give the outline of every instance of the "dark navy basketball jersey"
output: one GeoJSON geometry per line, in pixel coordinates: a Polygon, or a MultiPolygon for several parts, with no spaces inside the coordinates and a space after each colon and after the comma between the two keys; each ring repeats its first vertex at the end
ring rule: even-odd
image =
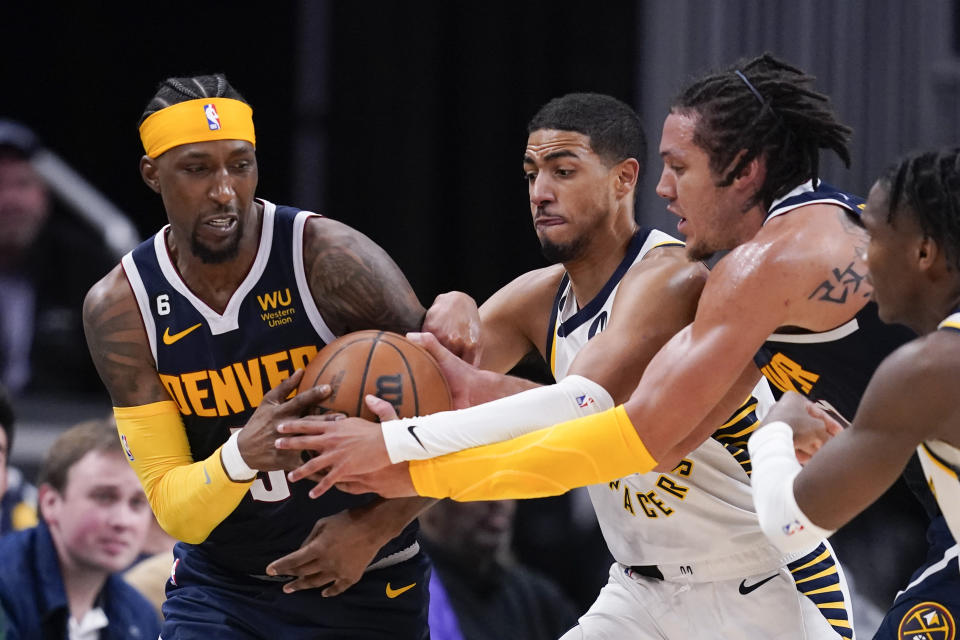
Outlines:
{"type": "MultiPolygon", "coordinates": [[[[876,304],[870,301],[850,321],[834,329],[823,332],[773,333],[753,358],[778,398],[783,392],[792,390],[829,405],[848,420],[852,420],[867,384],[881,361],[895,349],[916,336],[902,325],[885,325],[878,317],[876,304]]],[[[860,216],[864,205],[863,199],[820,182],[816,190],[808,183],[796,189],[771,207],[766,220],[810,204],[833,204],[860,216]]]]}
{"type": "MultiPolygon", "coordinates": [[[[323,320],[310,293],[303,266],[303,235],[306,222],[313,214],[263,201],[263,219],[259,248],[252,267],[221,314],[210,308],[189,289],[172,263],[165,244],[166,227],[123,258],[122,264],[138,303],[161,382],[180,409],[194,460],[205,459],[227,440],[232,430],[244,426],[267,391],[307,363],[320,348],[335,338],[323,320]]],[[[198,546],[213,562],[245,574],[262,575],[268,563],[300,547],[318,518],[370,502],[374,495],[352,496],[333,489],[315,501],[306,495],[314,483],[307,480],[289,484],[283,471],[261,472],[238,507],[198,546]]],[[[378,558],[412,546],[416,525],[412,525],[382,550],[378,558]]]]}

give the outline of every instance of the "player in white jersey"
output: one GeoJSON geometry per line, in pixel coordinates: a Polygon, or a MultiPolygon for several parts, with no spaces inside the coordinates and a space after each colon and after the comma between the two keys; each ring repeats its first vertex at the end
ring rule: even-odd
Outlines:
{"type": "MultiPolygon", "coordinates": [[[[633,110],[609,97],[573,94],[548,103],[531,121],[524,163],[534,220],[544,253],[562,264],[521,276],[483,304],[481,366],[504,372],[533,347],[550,363],[559,384],[531,390],[467,410],[387,425],[400,438],[387,438],[392,455],[423,457],[503,438],[621,403],[638,381],[649,359],[669,338],[691,320],[706,271],[701,264],[687,261],[680,243],[661,231],[638,229],[633,217],[634,193],[643,144],[627,142],[642,135],[633,110]]],[[[756,427],[756,400],[744,403],[759,376],[755,368],[745,374],[712,419],[714,436],[666,472],[630,476],[589,488],[604,534],[615,560],[607,586],[568,638],[691,638],[738,637],[827,638],[850,637],[842,582],[830,554],[818,543],[798,554],[782,554],[764,538],[752,509],[745,445],[746,435],[756,427]],[[824,571],[831,573],[822,586],[831,603],[830,616],[798,592],[797,581],[824,571]]],[[[458,406],[472,405],[534,386],[524,381],[470,368],[441,349],[428,335],[414,336],[440,358],[458,406]]],[[[310,447],[310,436],[278,444],[310,447]]],[[[289,427],[330,426],[316,418],[289,427]]],[[[612,458],[624,453],[611,446],[604,453],[612,458]]]]}
{"type": "Polygon", "coordinates": [[[866,256],[881,320],[906,324],[922,336],[899,348],[880,365],[869,384],[850,427],[826,444],[802,470],[792,453],[792,425],[797,431],[811,425],[820,430],[819,418],[811,419],[804,399],[787,395],[770,412],[767,425],[752,436],[749,444],[755,471],[753,478],[758,512],[766,533],[785,551],[806,545],[843,525],[879,497],[903,470],[913,453],[918,452],[926,482],[944,518],[935,518],[927,537],[930,545],[927,564],[920,568],[896,599],[875,637],[887,639],[953,640],[960,611],[960,572],[956,539],[960,532],[960,416],[956,396],[956,382],[960,374],[960,148],[912,154],[890,169],[872,187],[862,219],[870,238],[866,256]]]}
{"type": "MultiPolygon", "coordinates": [[[[564,640],[587,638],[728,638],[778,637],[815,638],[853,637],[845,616],[838,616],[850,599],[827,544],[816,541],[805,549],[783,553],[767,542],[754,511],[750,477],[751,466],[744,444],[773,400],[766,380],[760,380],[749,399],[706,441],[685,457],[672,471],[630,475],[605,484],[590,485],[588,490],[606,542],[616,562],[611,568],[609,583],[575,629],[564,636],[564,640]],[[814,600],[801,595],[810,577],[826,572],[818,599],[839,608],[821,611],[814,600]]],[[[611,280],[598,296],[580,309],[567,278],[563,279],[556,298],[557,314],[546,346],[555,378],[562,379],[588,342],[611,321],[619,284],[611,280]]],[[[636,264],[650,247],[678,242],[662,232],[652,230],[637,254],[636,264]]]]}

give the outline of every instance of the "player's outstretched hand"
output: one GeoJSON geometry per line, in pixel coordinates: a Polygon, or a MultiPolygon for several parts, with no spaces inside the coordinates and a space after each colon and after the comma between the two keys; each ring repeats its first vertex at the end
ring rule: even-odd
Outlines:
{"type": "Polygon", "coordinates": [[[291,468],[298,460],[298,452],[283,451],[276,448],[275,443],[278,434],[277,425],[282,422],[298,418],[306,413],[312,407],[327,397],[331,391],[329,385],[319,385],[289,398],[297,388],[303,376],[303,370],[301,369],[266,393],[254,413],[240,432],[237,443],[242,458],[249,467],[261,471],[268,471],[291,468]]]}
{"type": "Polygon", "coordinates": [[[283,589],[286,593],[325,586],[320,595],[327,597],[339,595],[357,582],[380,548],[386,543],[374,521],[367,516],[369,510],[366,506],[343,511],[318,520],[299,549],[271,563],[267,568],[268,575],[281,575],[296,576],[296,579],[284,584],[283,589]]]}
{"type": "Polygon", "coordinates": [[[414,497],[418,495],[413,484],[409,471],[409,462],[401,462],[358,476],[347,477],[336,483],[336,488],[344,492],[356,494],[369,493],[376,493],[385,498],[395,498],[414,497]]]}
{"type": "Polygon", "coordinates": [[[764,422],[769,423],[782,420],[791,426],[794,434],[794,445],[798,461],[803,465],[830,439],[843,430],[843,426],[823,407],[812,402],[797,392],[789,391],[774,405],[765,417],[764,422]]]}
{"type": "MultiPolygon", "coordinates": [[[[316,452],[315,456],[288,473],[288,480],[293,482],[309,477],[320,478],[317,485],[309,493],[310,497],[317,498],[339,481],[378,470],[391,464],[380,425],[358,418],[348,418],[332,420],[324,416],[307,416],[278,425],[278,433],[282,436],[275,440],[275,447],[281,451],[301,451],[316,452]]],[[[382,420],[391,420],[397,417],[392,405],[376,396],[368,395],[365,399],[368,407],[382,420]]]]}
{"type": "Polygon", "coordinates": [[[439,295],[427,311],[422,326],[422,331],[434,334],[441,343],[454,354],[469,363],[476,364],[479,360],[480,346],[481,323],[477,306],[473,298],[462,292],[453,291],[439,295]]]}
{"type": "Polygon", "coordinates": [[[466,408],[483,401],[474,397],[483,386],[480,382],[483,372],[457,356],[442,345],[435,335],[430,333],[420,332],[412,332],[406,334],[407,339],[428,351],[438,363],[446,381],[451,394],[454,409],[466,408]]]}

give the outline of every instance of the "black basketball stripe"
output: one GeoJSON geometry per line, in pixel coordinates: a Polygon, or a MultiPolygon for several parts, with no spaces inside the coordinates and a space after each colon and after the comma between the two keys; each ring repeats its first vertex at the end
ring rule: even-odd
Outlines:
{"type": "Polygon", "coordinates": [[[414,416],[420,416],[419,403],[419,397],[416,385],[416,381],[411,367],[405,355],[401,349],[384,338],[382,341],[384,345],[388,345],[395,350],[402,360],[407,371],[414,398],[414,416]]]}
{"type": "Polygon", "coordinates": [[[337,356],[344,350],[352,345],[370,339],[367,337],[360,338],[357,338],[343,344],[327,359],[327,361],[315,377],[310,386],[315,386],[321,376],[326,370],[330,363],[334,361],[337,356]]]}
{"type": "Polygon", "coordinates": [[[377,345],[385,331],[378,331],[376,336],[372,338],[370,348],[367,355],[367,359],[363,371],[359,387],[360,391],[358,395],[356,412],[354,416],[360,416],[363,407],[364,391],[366,387],[366,382],[371,362],[377,345]]]}

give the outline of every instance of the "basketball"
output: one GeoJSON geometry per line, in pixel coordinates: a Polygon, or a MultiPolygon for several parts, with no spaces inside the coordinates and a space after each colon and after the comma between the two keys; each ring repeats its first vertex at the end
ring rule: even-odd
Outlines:
{"type": "Polygon", "coordinates": [[[298,391],[327,383],[332,389],[331,395],[314,408],[313,413],[319,414],[337,412],[374,421],[379,419],[367,408],[364,398],[369,393],[390,402],[400,417],[413,417],[451,409],[451,397],[447,384],[437,363],[427,351],[398,334],[384,331],[366,330],[348,334],[337,339],[320,350],[307,366],[298,391]]]}

